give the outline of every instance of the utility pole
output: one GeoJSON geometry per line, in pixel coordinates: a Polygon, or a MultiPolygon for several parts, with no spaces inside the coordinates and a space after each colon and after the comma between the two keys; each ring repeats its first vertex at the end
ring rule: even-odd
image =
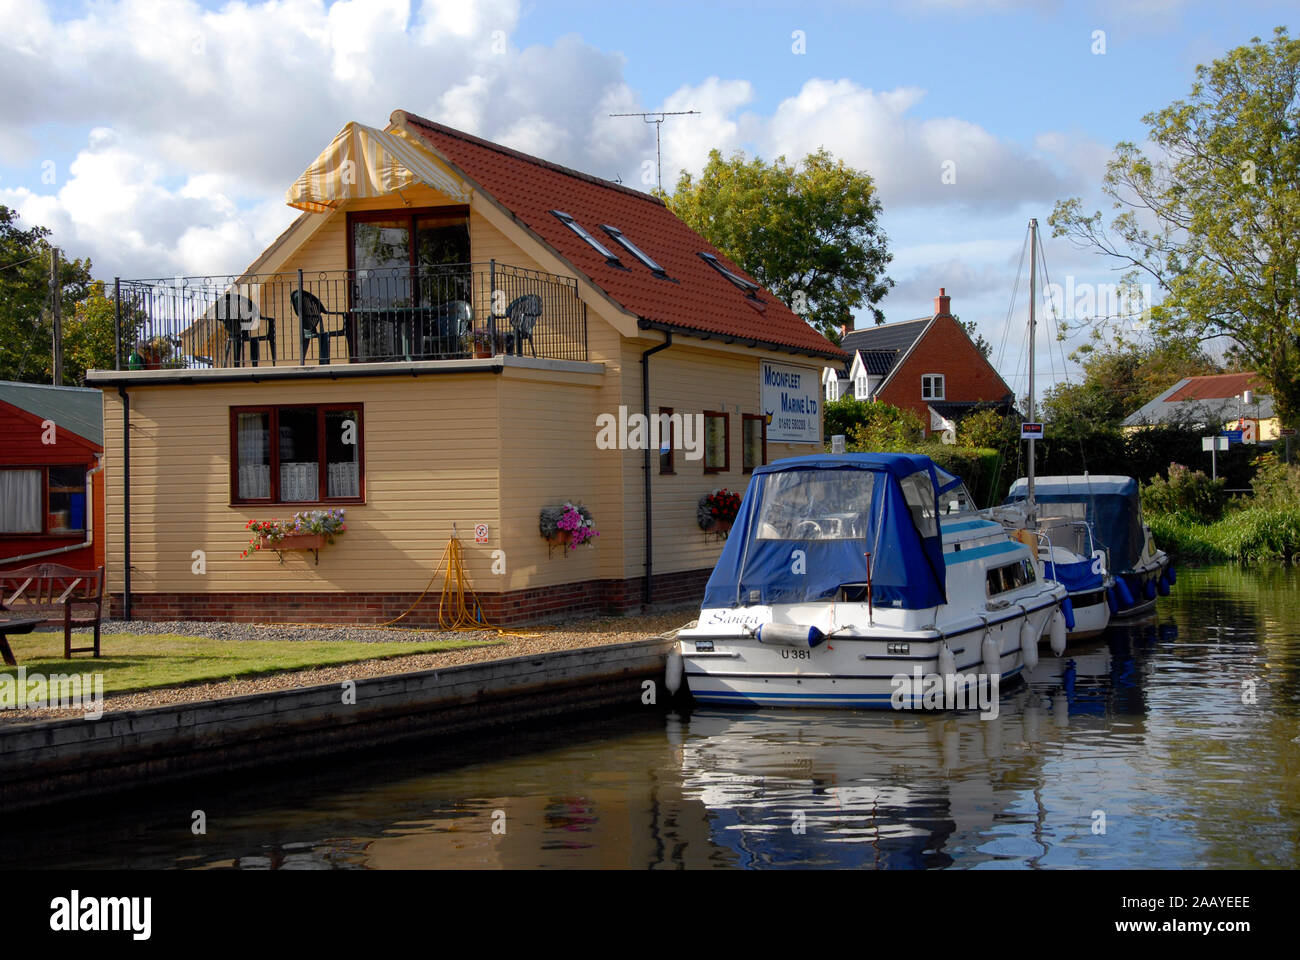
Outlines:
{"type": "Polygon", "coordinates": [[[661,145],[660,137],[662,124],[668,116],[697,115],[700,111],[690,110],[689,111],[628,113],[609,114],[610,117],[641,117],[644,122],[656,124],[656,165],[658,192],[662,194],[661,145]]]}
{"type": "Polygon", "coordinates": [[[53,341],[52,360],[53,372],[52,381],[55,386],[62,386],[62,358],[61,287],[59,273],[60,250],[56,247],[51,247],[51,270],[50,279],[51,309],[53,324],[53,341]]]}

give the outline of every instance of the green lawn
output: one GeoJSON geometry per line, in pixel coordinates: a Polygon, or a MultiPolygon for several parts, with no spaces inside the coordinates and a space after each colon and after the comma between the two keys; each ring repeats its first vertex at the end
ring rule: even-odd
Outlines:
{"type": "MultiPolygon", "coordinates": [[[[64,660],[62,631],[9,637],[17,662],[31,674],[103,673],[105,693],[118,693],[212,681],[218,681],[367,660],[434,652],[507,642],[503,640],[446,640],[422,642],[229,641],[171,635],[103,634],[99,659],[87,653],[73,655],[73,660],[64,660]]],[[[89,644],[89,634],[74,636],[74,645],[89,644]]],[[[18,668],[0,664],[0,674],[14,674],[18,668]]]]}

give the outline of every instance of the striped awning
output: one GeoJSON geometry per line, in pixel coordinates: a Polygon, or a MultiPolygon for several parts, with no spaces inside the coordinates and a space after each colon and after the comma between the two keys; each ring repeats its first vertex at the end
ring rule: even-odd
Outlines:
{"type": "Polygon", "coordinates": [[[313,213],[327,213],[349,199],[380,197],[417,183],[424,183],[458,201],[468,202],[470,189],[440,160],[403,137],[350,121],[328,146],[286,192],[286,202],[292,207],[313,213]]]}

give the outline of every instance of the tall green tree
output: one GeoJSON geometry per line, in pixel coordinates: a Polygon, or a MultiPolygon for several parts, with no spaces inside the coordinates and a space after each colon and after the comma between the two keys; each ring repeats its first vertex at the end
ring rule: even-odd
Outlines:
{"type": "MultiPolygon", "coordinates": [[[[50,270],[52,246],[48,241],[49,229],[39,226],[23,227],[16,212],[0,204],[0,379],[50,383],[53,369],[53,327],[50,309],[50,270]]],[[[60,272],[62,313],[66,319],[73,311],[75,305],[86,297],[91,283],[91,261],[60,259],[60,272]]],[[[65,362],[64,382],[71,382],[65,362]]]]}
{"type": "Polygon", "coordinates": [[[1201,341],[1228,338],[1235,357],[1266,380],[1284,423],[1295,424],[1300,413],[1300,117],[1300,43],[1279,26],[1270,42],[1255,38],[1207,66],[1198,66],[1189,97],[1143,117],[1152,149],[1150,156],[1130,141],[1117,144],[1102,184],[1118,213],[1107,226],[1100,211],[1087,215],[1078,197],[1059,201],[1050,220],[1056,234],[1124,264],[1128,282],[1153,281],[1166,295],[1150,316],[1156,333],[1201,341]]]}
{"type": "Polygon", "coordinates": [[[715,148],[698,180],[683,170],[672,195],[665,198],[673,212],[821,332],[838,344],[840,326],[849,320],[854,310],[866,308],[878,324],[885,319],[879,304],[893,284],[885,271],[892,258],[879,220],[881,206],[872,177],[835,159],[823,149],[809,155],[796,168],[782,156],[769,164],[756,157],[748,161],[742,152],[725,159],[715,148]]]}

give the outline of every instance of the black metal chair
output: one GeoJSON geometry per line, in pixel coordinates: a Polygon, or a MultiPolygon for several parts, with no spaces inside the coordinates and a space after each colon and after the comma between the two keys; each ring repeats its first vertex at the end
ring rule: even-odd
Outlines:
{"type": "Polygon", "coordinates": [[[470,349],[466,345],[471,334],[473,314],[471,303],[463,300],[454,300],[432,310],[432,323],[422,331],[422,355],[428,357],[462,356],[470,349]]]}
{"type": "Polygon", "coordinates": [[[226,293],[214,303],[214,314],[227,333],[226,356],[233,355],[233,365],[237,367],[242,365],[245,344],[249,345],[249,358],[252,366],[257,367],[260,359],[260,343],[268,343],[273,366],[276,362],[276,337],[275,318],[260,314],[255,304],[248,298],[235,293],[226,293]],[[265,332],[253,333],[264,327],[265,332]]]}
{"type": "Polygon", "coordinates": [[[505,314],[511,328],[507,351],[522,356],[522,341],[527,339],[532,355],[537,357],[533,340],[533,330],[543,311],[543,300],[538,294],[526,294],[515,299],[507,306],[505,314]]]}
{"type": "Polygon", "coordinates": [[[314,339],[318,342],[318,363],[324,365],[330,362],[330,340],[335,337],[344,337],[350,345],[352,341],[349,329],[352,322],[351,314],[341,311],[331,311],[324,309],[322,302],[312,293],[305,291],[301,292],[301,304],[299,298],[299,291],[295,289],[290,292],[290,299],[293,310],[300,317],[300,359],[305,366],[310,341],[314,339]],[[327,330],[322,323],[322,315],[335,315],[344,317],[344,327],[338,330],[327,330]]]}

